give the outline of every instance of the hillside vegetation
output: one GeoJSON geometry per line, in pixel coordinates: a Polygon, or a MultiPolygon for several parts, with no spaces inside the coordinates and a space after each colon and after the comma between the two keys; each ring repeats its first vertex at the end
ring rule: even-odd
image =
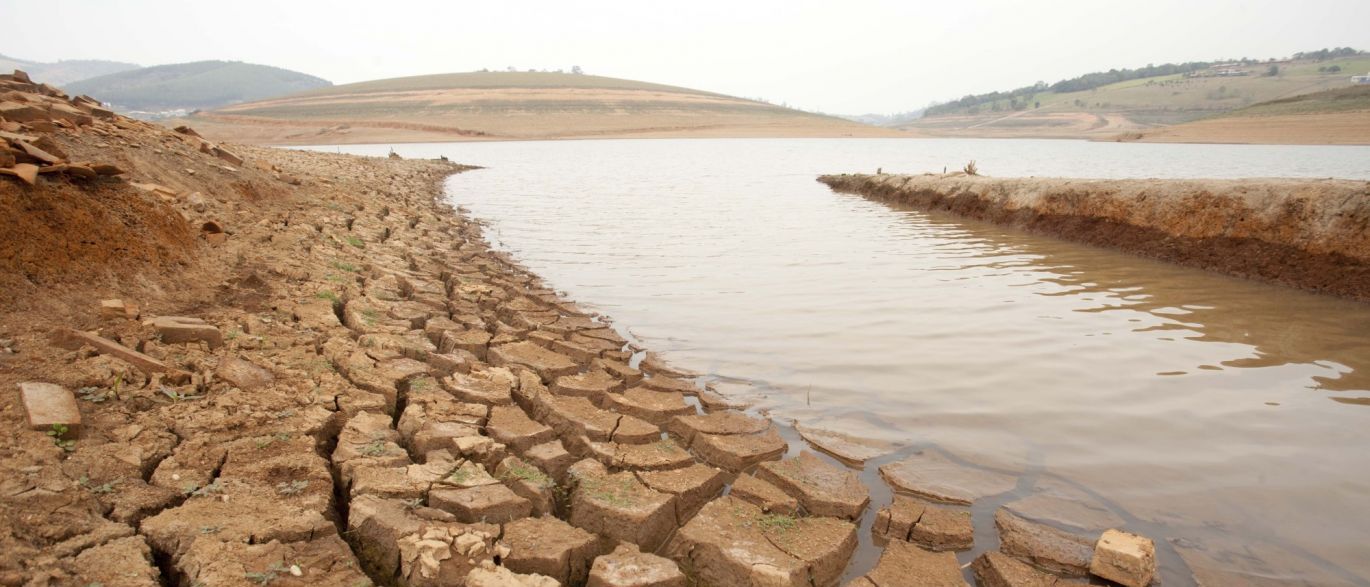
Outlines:
{"type": "Polygon", "coordinates": [[[311,90],[284,97],[230,106],[193,116],[189,122],[203,134],[225,140],[278,144],[329,144],[336,143],[613,137],[712,136],[890,136],[898,133],[837,118],[699,90],[602,76],[544,72],[471,72],[378,80],[311,90]]]}
{"type": "Polygon", "coordinates": [[[1290,143],[1307,144],[1370,144],[1370,85],[1358,85],[1264,102],[1198,121],[1118,136],[1116,140],[1152,142],[1290,143]]]}
{"type": "Polygon", "coordinates": [[[90,78],[140,68],[137,64],[100,60],[65,60],[52,63],[46,63],[26,60],[0,55],[0,72],[7,73],[15,69],[22,70],[29,74],[32,80],[57,86],[61,86],[77,81],[90,78]]]}
{"type": "Polygon", "coordinates": [[[929,108],[922,119],[897,125],[901,128],[937,135],[968,136],[1105,137],[1188,122],[1226,113],[1259,103],[1349,86],[1352,76],[1370,72],[1370,55],[1347,48],[1297,54],[1293,59],[1278,61],[1198,62],[1094,73],[1050,84],[1041,83],[1015,90],[970,96],[929,108]]]}
{"type": "Polygon", "coordinates": [[[239,62],[219,61],[202,61],[149,67],[106,75],[69,84],[64,88],[71,93],[89,95],[110,104],[117,110],[152,112],[183,109],[187,110],[211,108],[297,92],[330,85],[328,80],[280,68],[239,62]]]}

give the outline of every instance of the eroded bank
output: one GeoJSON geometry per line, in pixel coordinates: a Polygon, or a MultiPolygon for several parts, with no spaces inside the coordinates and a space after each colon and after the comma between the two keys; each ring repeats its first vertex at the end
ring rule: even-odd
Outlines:
{"type": "Polygon", "coordinates": [[[959,174],[943,175],[846,174],[820,176],[819,181],[838,191],[859,194],[879,201],[925,209],[944,210],[972,218],[1211,271],[1363,300],[1370,300],[1370,183],[1361,181],[1268,179],[1232,180],[1089,180],[1046,178],[994,178],[959,174]]]}

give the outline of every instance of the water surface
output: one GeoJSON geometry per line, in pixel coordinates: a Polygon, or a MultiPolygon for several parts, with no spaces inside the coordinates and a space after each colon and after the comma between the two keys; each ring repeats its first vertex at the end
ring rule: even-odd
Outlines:
{"type": "MultiPolygon", "coordinates": [[[[1196,271],[950,216],[900,209],[831,191],[813,180],[820,173],[942,171],[975,159],[983,174],[1006,176],[1129,177],[1370,177],[1370,148],[1131,144],[1014,140],[833,140],[645,140],[395,145],[403,156],[448,158],[487,167],[449,180],[449,198],[489,223],[488,238],[570,297],[609,316],[673,364],[709,375],[719,386],[778,418],[942,452],[960,460],[1024,475],[1019,491],[986,507],[1054,485],[1103,505],[1134,529],[1158,538],[1167,585],[1190,582],[1190,569],[1224,584],[1235,580],[1370,585],[1370,312],[1370,306],[1196,271]]],[[[977,551],[994,547],[984,511],[977,513],[977,551]]],[[[384,155],[388,146],[343,146],[349,152],[384,155]]]]}

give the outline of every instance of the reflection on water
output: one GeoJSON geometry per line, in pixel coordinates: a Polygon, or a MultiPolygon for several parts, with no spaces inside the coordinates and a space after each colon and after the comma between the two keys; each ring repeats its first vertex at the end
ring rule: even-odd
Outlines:
{"type": "MultiPolygon", "coordinates": [[[[1018,472],[1098,502],[1136,528],[1161,539],[1166,583],[1187,583],[1189,571],[1219,583],[1244,578],[1322,584],[1366,584],[1370,575],[1370,451],[1370,306],[1190,270],[948,216],[892,208],[850,195],[834,194],[812,179],[819,173],[875,169],[923,171],[973,156],[992,172],[1027,175],[1220,175],[1259,168],[1263,175],[1357,175],[1370,150],[1287,147],[1244,148],[1014,141],[754,141],[700,140],[431,145],[401,146],[404,156],[445,156],[490,168],[458,176],[448,184],[452,199],[491,224],[486,236],[573,298],[607,314],[673,363],[711,375],[723,389],[775,415],[846,433],[943,451],[963,461],[1018,472]]],[[[383,155],[385,146],[347,149],[383,155]]]]}

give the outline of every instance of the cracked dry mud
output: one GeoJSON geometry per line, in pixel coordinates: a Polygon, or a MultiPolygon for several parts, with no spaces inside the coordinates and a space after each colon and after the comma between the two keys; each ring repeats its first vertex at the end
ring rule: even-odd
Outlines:
{"type": "MultiPolygon", "coordinates": [[[[95,179],[48,173],[31,185],[0,179],[0,203],[13,210],[21,247],[5,258],[0,385],[0,585],[233,585],[578,586],[783,585],[827,587],[840,582],[858,545],[858,521],[871,512],[867,488],[849,470],[808,453],[782,460],[789,448],[772,422],[716,402],[685,373],[638,353],[601,318],[563,298],[482,240],[481,227],[441,201],[443,181],[466,168],[443,161],[380,159],[234,146],[231,161],[188,129],[177,132],[116,116],[77,124],[4,123],[9,132],[38,133],[74,156],[113,163],[124,173],[95,179]],[[77,399],[75,411],[41,414],[19,383],[53,384],[77,399]]],[[[950,551],[967,548],[964,514],[902,502],[877,525],[892,545],[878,565],[854,584],[886,587],[967,577],[950,551]]],[[[1023,559],[1057,563],[1032,550],[1037,533],[1014,517],[1023,559]]],[[[994,559],[982,565],[989,577],[1012,577],[1014,561],[994,559]]],[[[4,77],[7,100],[23,100],[28,86],[4,77]]]]}

